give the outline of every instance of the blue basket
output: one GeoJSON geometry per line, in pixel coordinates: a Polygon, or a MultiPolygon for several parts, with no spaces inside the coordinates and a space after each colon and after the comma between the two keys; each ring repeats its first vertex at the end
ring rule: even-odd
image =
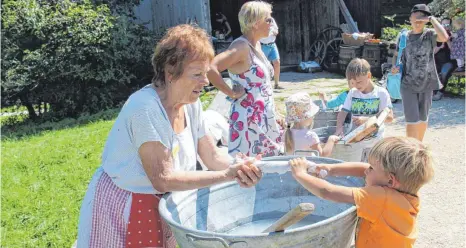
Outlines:
{"type": "Polygon", "coordinates": [[[403,49],[406,47],[408,30],[407,29],[403,29],[400,34],[399,39],[398,48],[398,52],[396,64],[399,68],[399,72],[395,74],[389,73],[387,76],[387,84],[386,86],[391,98],[394,99],[401,99],[401,95],[400,91],[401,85],[401,81],[403,66],[401,62],[401,57],[403,49]]]}

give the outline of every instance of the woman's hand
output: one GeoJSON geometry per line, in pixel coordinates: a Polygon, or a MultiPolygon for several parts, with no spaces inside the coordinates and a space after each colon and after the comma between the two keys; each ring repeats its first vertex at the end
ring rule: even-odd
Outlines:
{"type": "Polygon", "coordinates": [[[234,99],[238,99],[245,95],[246,93],[245,88],[240,85],[235,84],[234,86],[233,84],[233,88],[232,90],[233,94],[229,96],[230,98],[234,99]]]}
{"type": "Polygon", "coordinates": [[[361,116],[357,117],[352,117],[353,123],[358,126],[359,126],[365,123],[370,118],[368,117],[361,116]]]}
{"type": "Polygon", "coordinates": [[[251,187],[258,183],[262,177],[262,173],[259,168],[254,165],[254,162],[261,159],[261,156],[259,154],[255,159],[251,159],[239,152],[236,157],[240,161],[229,167],[226,171],[227,177],[231,179],[235,179],[241,187],[246,188],[251,187]]]}
{"type": "Polygon", "coordinates": [[[400,68],[398,67],[400,66],[393,66],[391,70],[392,75],[393,74],[397,74],[398,73],[400,68]]]}

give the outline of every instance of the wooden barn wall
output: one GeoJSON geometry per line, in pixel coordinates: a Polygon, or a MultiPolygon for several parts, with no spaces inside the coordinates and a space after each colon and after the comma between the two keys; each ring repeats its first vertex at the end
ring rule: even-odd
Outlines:
{"type": "MultiPolygon", "coordinates": [[[[358,27],[360,32],[369,32],[375,34],[376,38],[381,36],[382,20],[381,12],[382,8],[382,4],[381,0],[345,0],[345,3],[354,20],[354,21],[358,23],[358,27]]],[[[346,22],[343,19],[342,22],[346,22]]]]}
{"type": "Polygon", "coordinates": [[[276,43],[278,47],[282,64],[297,64],[302,61],[302,49],[303,45],[302,38],[303,32],[301,20],[300,0],[288,0],[286,1],[275,1],[274,3],[273,16],[275,19],[279,28],[279,34],[277,37],[276,43]]]}
{"type": "Polygon", "coordinates": [[[210,12],[210,0],[144,0],[135,9],[135,14],[139,23],[143,23],[144,25],[158,34],[164,33],[167,28],[175,26],[179,24],[187,23],[194,20],[203,28],[209,32],[211,31],[210,12]]]}
{"type": "Polygon", "coordinates": [[[338,27],[340,23],[339,14],[339,8],[336,0],[320,0],[306,1],[302,1],[302,8],[303,38],[303,55],[305,60],[309,59],[310,55],[310,47],[317,37],[320,32],[321,31],[329,26],[338,27]]]}
{"type": "MultiPolygon", "coordinates": [[[[273,6],[273,16],[276,20],[279,27],[279,34],[276,42],[279,49],[282,65],[298,64],[301,61],[309,59],[311,45],[321,30],[329,25],[338,26],[340,22],[339,15],[339,9],[336,0],[268,0],[273,6]]],[[[232,29],[232,34],[235,38],[241,35],[238,19],[238,13],[241,7],[248,0],[211,0],[211,16],[217,11],[221,11],[227,18],[232,29]]]]}

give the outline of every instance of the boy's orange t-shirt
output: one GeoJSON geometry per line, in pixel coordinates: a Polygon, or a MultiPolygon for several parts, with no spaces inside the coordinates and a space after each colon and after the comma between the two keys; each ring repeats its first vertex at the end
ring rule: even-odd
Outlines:
{"type": "Polygon", "coordinates": [[[367,186],[362,188],[357,188],[353,190],[353,196],[357,210],[357,214],[360,218],[358,232],[356,238],[356,248],[386,248],[395,248],[413,247],[417,236],[417,232],[416,223],[419,210],[419,198],[410,194],[402,193],[392,188],[377,186],[367,186]]]}

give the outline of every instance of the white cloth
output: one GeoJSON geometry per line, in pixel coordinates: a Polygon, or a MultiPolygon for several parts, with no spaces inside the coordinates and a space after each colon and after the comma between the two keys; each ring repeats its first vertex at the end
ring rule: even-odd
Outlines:
{"type": "Polygon", "coordinates": [[[102,156],[102,167],[116,185],[122,189],[136,193],[153,194],[160,194],[153,187],[143,168],[141,160],[138,153],[138,149],[143,143],[151,141],[157,141],[161,143],[171,151],[174,157],[174,169],[177,170],[187,171],[196,169],[196,157],[198,140],[205,135],[205,128],[201,104],[199,100],[195,103],[184,106],[188,132],[185,130],[181,133],[177,135],[173,130],[165,110],[155,89],[149,85],[131,95],[123,107],[110,132],[102,156]]]}
{"type": "Polygon", "coordinates": [[[269,32],[269,36],[265,38],[260,39],[260,43],[265,44],[267,44],[275,42],[276,38],[276,34],[275,36],[274,33],[278,32],[278,27],[273,17],[272,19],[271,26],[269,32]]]}
{"type": "Polygon", "coordinates": [[[222,145],[228,145],[229,124],[226,118],[216,111],[214,110],[206,110],[203,115],[205,125],[207,133],[212,136],[216,144],[217,144],[220,140],[222,145]]]}

